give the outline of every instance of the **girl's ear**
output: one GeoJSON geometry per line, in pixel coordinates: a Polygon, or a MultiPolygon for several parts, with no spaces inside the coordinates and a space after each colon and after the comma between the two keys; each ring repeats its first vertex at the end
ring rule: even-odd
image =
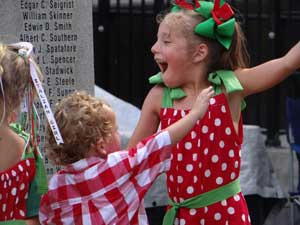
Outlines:
{"type": "Polygon", "coordinates": [[[107,154],[106,145],[106,143],[103,138],[101,138],[96,142],[95,149],[95,150],[99,157],[104,158],[106,158],[107,154]]]}
{"type": "Polygon", "coordinates": [[[197,45],[193,56],[193,62],[197,63],[205,60],[208,55],[208,46],[206,44],[202,43],[201,43],[197,45]]]}

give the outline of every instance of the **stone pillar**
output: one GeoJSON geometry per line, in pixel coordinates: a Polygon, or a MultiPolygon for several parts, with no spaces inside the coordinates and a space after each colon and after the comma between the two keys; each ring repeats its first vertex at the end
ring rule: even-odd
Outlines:
{"type": "MultiPolygon", "coordinates": [[[[44,75],[43,86],[52,109],[56,102],[75,90],[85,90],[94,95],[93,33],[92,18],[92,0],[19,0],[15,1],[7,0],[0,0],[0,42],[11,43],[22,41],[31,42],[35,47],[36,60],[40,67],[44,75]]],[[[45,133],[46,119],[42,110],[42,106],[38,100],[36,105],[40,113],[41,122],[40,127],[40,145],[43,154],[43,148],[45,140],[45,133]]],[[[48,174],[52,175],[57,169],[50,165],[47,159],[45,161],[48,174]]]]}

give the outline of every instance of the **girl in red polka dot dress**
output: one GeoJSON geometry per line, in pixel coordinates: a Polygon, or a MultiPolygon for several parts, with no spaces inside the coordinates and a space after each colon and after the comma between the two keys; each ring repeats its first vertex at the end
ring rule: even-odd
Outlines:
{"type": "Polygon", "coordinates": [[[156,42],[151,49],[161,72],[150,78],[150,83],[156,84],[149,92],[144,102],[139,122],[129,143],[130,147],[143,138],[155,132],[161,122],[161,129],[166,127],[188,114],[191,107],[199,92],[210,85],[214,87],[215,95],[211,100],[207,113],[194,127],[192,131],[178,144],[173,149],[171,167],[167,174],[167,189],[169,198],[167,210],[163,224],[168,225],[176,224],[185,225],[199,224],[204,225],[246,225],[251,224],[246,202],[240,190],[239,180],[243,135],[241,111],[245,106],[243,99],[247,96],[270,88],[288,76],[295,70],[300,67],[300,44],[295,45],[285,56],[265,63],[252,68],[248,68],[248,55],[246,49],[244,36],[239,25],[235,20],[233,12],[229,4],[219,0],[214,2],[200,1],[184,1],[176,0],[170,12],[158,17],[159,27],[156,42]]]}
{"type": "MultiPolygon", "coordinates": [[[[28,107],[24,106],[22,111],[26,111],[31,104],[34,92],[30,73],[28,49],[21,43],[11,45],[0,44],[0,139],[0,224],[39,224],[38,217],[39,204],[41,195],[47,190],[46,174],[40,157],[37,149],[33,147],[34,140],[29,134],[25,132],[22,126],[14,123],[17,119],[17,115],[21,109],[21,102],[26,98],[28,107]]],[[[36,64],[31,64],[34,65],[39,77],[42,77],[36,64]]],[[[29,42],[27,46],[32,46],[29,42]]],[[[29,116],[28,110],[26,115],[29,116]]]]}

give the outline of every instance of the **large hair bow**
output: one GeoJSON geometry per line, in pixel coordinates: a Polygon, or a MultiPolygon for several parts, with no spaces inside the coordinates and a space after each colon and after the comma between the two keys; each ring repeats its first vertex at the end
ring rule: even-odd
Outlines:
{"type": "Polygon", "coordinates": [[[199,7],[200,5],[198,0],[175,0],[174,4],[174,8],[173,6],[172,11],[177,11],[181,9],[179,8],[184,8],[190,10],[194,10],[194,9],[199,7]]]}
{"type": "Polygon", "coordinates": [[[217,40],[218,42],[228,50],[230,48],[235,27],[235,22],[234,13],[229,4],[224,2],[224,0],[215,0],[215,3],[204,1],[199,1],[199,6],[196,5],[194,0],[193,4],[184,1],[176,0],[172,9],[172,13],[180,10],[180,8],[184,8],[189,10],[193,10],[203,16],[206,20],[200,23],[194,28],[194,32],[198,35],[217,40]]]}

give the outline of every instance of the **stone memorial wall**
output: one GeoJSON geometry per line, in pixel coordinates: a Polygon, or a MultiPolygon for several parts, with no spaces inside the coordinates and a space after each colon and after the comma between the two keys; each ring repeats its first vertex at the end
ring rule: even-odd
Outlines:
{"type": "MultiPolygon", "coordinates": [[[[52,109],[56,102],[75,90],[85,90],[94,95],[94,77],[93,42],[92,9],[92,0],[0,0],[0,42],[11,43],[22,41],[27,42],[31,42],[35,47],[36,60],[40,67],[44,75],[43,85],[45,92],[48,97],[49,103],[52,109]]],[[[40,126],[40,143],[41,149],[43,149],[45,138],[46,119],[42,109],[42,105],[37,100],[36,105],[39,112],[41,121],[40,126]]],[[[48,175],[53,174],[57,169],[50,165],[47,159],[45,161],[48,175]]]]}

